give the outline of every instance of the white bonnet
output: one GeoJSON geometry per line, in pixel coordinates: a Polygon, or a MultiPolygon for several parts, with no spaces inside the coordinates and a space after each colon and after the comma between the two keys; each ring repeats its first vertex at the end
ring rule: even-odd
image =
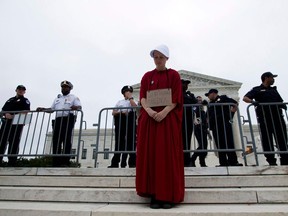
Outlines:
{"type": "Polygon", "coordinates": [[[150,51],[150,55],[153,59],[154,52],[155,50],[158,51],[168,58],[169,58],[169,48],[165,45],[161,45],[159,46],[158,46],[152,50],[150,51]]]}

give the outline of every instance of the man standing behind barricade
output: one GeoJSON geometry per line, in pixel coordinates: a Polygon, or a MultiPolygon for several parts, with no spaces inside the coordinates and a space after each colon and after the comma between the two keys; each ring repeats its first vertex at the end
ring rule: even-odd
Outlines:
{"type": "MultiPolygon", "coordinates": [[[[16,89],[16,96],[11,98],[7,100],[2,109],[2,111],[13,111],[10,113],[3,113],[3,116],[0,117],[2,122],[0,132],[0,155],[4,154],[6,150],[7,146],[7,141],[9,142],[8,153],[8,166],[15,166],[17,161],[17,156],[9,156],[11,154],[18,154],[21,134],[24,124],[18,124],[17,122],[13,123],[13,119],[16,114],[15,111],[30,111],[30,101],[26,98],[24,96],[26,89],[24,85],[18,85],[16,89]]],[[[3,156],[0,156],[0,164],[2,164],[3,156]]]]}
{"type": "MultiPolygon", "coordinates": [[[[203,101],[201,96],[197,96],[198,104],[199,105],[194,107],[194,121],[193,119],[194,125],[194,133],[198,143],[198,147],[197,150],[207,150],[208,141],[207,139],[207,135],[211,136],[208,131],[208,125],[206,113],[204,109],[203,105],[207,105],[209,103],[205,100],[203,101]]],[[[199,155],[199,162],[201,167],[207,167],[205,160],[206,156],[207,156],[207,152],[201,152],[195,151],[197,152],[194,152],[191,158],[191,166],[196,168],[195,161],[199,155]]]]}
{"type": "MultiPolygon", "coordinates": [[[[185,99],[183,101],[184,105],[183,110],[182,129],[183,151],[192,149],[191,148],[191,141],[193,130],[193,108],[192,104],[196,104],[197,103],[197,99],[195,98],[194,94],[189,91],[187,91],[188,89],[188,84],[190,84],[190,81],[188,80],[181,79],[182,83],[183,98],[185,99]]],[[[184,166],[186,167],[190,166],[190,152],[184,152],[184,166]]]]}
{"type": "Polygon", "coordinates": [[[235,151],[232,150],[235,148],[232,129],[233,117],[237,109],[237,103],[235,100],[224,95],[218,96],[218,89],[210,89],[208,93],[205,94],[210,100],[208,108],[209,127],[212,131],[214,140],[216,145],[219,150],[223,150],[218,152],[220,166],[243,166],[243,164],[240,164],[237,159],[237,155],[235,151]],[[234,105],[220,105],[223,103],[231,103],[234,105]],[[226,149],[231,151],[222,151],[226,149]]]}
{"type": "Polygon", "coordinates": [[[251,90],[243,97],[243,101],[247,103],[251,103],[255,106],[257,118],[260,127],[262,144],[263,150],[266,154],[264,154],[269,165],[275,166],[277,165],[275,155],[274,153],[273,136],[276,143],[277,147],[283,153],[280,153],[280,165],[288,165],[288,157],[287,150],[288,152],[287,141],[287,131],[285,122],[283,116],[282,109],[287,109],[286,104],[278,104],[283,102],[282,98],[278,92],[276,86],[272,87],[274,83],[274,78],[278,75],[274,75],[270,72],[266,72],[261,75],[262,84],[255,87],[251,90]],[[262,105],[258,103],[279,103],[277,104],[262,105]]]}
{"type": "MultiPolygon", "coordinates": [[[[76,114],[75,110],[81,110],[82,108],[79,98],[69,92],[74,88],[71,82],[65,80],[60,83],[62,95],[57,96],[50,108],[37,107],[37,111],[41,111],[52,112],[56,110],[64,110],[62,111],[56,111],[56,116],[53,127],[53,154],[62,155],[67,155],[71,154],[72,143],[71,138],[72,140],[72,133],[76,119],[76,114]]],[[[53,167],[68,167],[70,164],[70,156],[53,156],[53,167]]]]}
{"type": "MultiPolygon", "coordinates": [[[[128,153],[122,153],[122,158],[120,153],[115,153],[118,151],[136,151],[136,110],[131,109],[127,109],[127,107],[136,107],[137,105],[132,95],[133,90],[132,86],[125,86],[120,90],[124,97],[124,99],[118,101],[115,107],[120,109],[114,109],[112,113],[114,117],[115,133],[115,152],[113,157],[111,161],[111,165],[107,168],[119,168],[120,156],[121,158],[121,162],[120,164],[121,168],[125,168],[127,165],[127,161],[128,153]]],[[[129,153],[129,158],[128,162],[129,168],[134,168],[136,165],[136,153],[129,153]]]]}

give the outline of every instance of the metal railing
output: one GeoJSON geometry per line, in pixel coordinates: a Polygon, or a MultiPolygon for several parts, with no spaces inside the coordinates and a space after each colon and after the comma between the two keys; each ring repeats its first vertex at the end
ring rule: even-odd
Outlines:
{"type": "Polygon", "coordinates": [[[287,134],[287,127],[286,125],[288,120],[287,115],[287,103],[260,103],[255,105],[251,104],[247,106],[247,121],[249,125],[249,129],[251,136],[251,153],[254,153],[255,157],[256,165],[259,166],[259,156],[263,156],[262,157],[261,165],[265,159],[270,165],[276,165],[278,156],[281,165],[288,165],[288,157],[287,134]],[[252,126],[257,124],[257,129],[252,126]]]}
{"type": "MultiPolygon", "coordinates": [[[[209,153],[215,155],[224,152],[238,152],[246,166],[246,156],[245,152],[246,146],[244,141],[241,120],[239,110],[233,117],[231,112],[229,114],[231,118],[229,123],[232,127],[233,139],[233,143],[231,146],[226,139],[225,147],[218,148],[214,138],[219,139],[219,137],[211,136],[213,132],[209,130],[204,131],[205,127],[200,127],[199,134],[206,134],[206,136],[200,136],[200,139],[195,136],[195,129],[197,126],[195,122],[194,116],[196,108],[212,109],[218,107],[224,112],[226,110],[222,107],[234,105],[232,104],[220,104],[216,103],[214,104],[210,104],[206,106],[199,104],[184,105],[185,108],[183,114],[183,126],[184,130],[183,139],[187,139],[183,143],[183,149],[184,155],[188,153],[190,157],[193,153],[198,152],[209,153]],[[207,148],[199,148],[199,142],[201,142],[201,137],[209,140],[208,143],[207,148]],[[193,133],[190,139],[187,128],[188,125],[192,125],[193,129],[192,130],[193,133]],[[191,110],[193,114],[193,118],[187,119],[189,110],[191,110]],[[191,145],[188,149],[189,145],[187,140],[191,141],[191,145]]],[[[120,142],[119,134],[116,136],[117,133],[121,133],[120,127],[115,127],[115,120],[112,116],[112,112],[115,107],[101,109],[98,117],[96,142],[95,149],[95,167],[104,167],[110,164],[110,160],[107,160],[107,155],[136,153],[136,135],[133,136],[132,149],[127,149],[128,146],[127,139],[124,140],[123,148],[120,149],[119,145],[114,143],[120,142]],[[99,156],[103,154],[103,158],[99,156]]],[[[124,107],[120,108],[116,108],[122,110],[131,109],[134,114],[135,118],[136,123],[137,121],[136,117],[140,107],[124,107]]],[[[211,126],[209,120],[207,123],[209,129],[211,126]]],[[[127,130],[123,130],[126,133],[123,137],[127,137],[127,130]]],[[[225,125],[224,127],[224,133],[227,133],[225,125]]],[[[128,115],[120,118],[128,118],[128,115]]],[[[221,136],[228,137],[223,134],[219,134],[221,136]]],[[[216,130],[219,129],[216,123],[216,130]]],[[[209,114],[207,114],[207,119],[209,119],[209,114]]],[[[219,117],[214,120],[219,121],[219,117]]],[[[136,132],[136,128],[133,131],[134,134],[136,132]]],[[[137,122],[134,126],[137,127],[137,122]]],[[[123,126],[128,128],[128,125],[123,126]]]]}
{"type": "Polygon", "coordinates": [[[55,120],[55,112],[59,113],[72,110],[53,110],[53,112],[25,111],[26,112],[13,111],[1,112],[0,115],[2,116],[0,126],[0,158],[6,160],[6,156],[10,160],[23,158],[27,158],[52,157],[52,158],[65,156],[70,157],[75,157],[75,160],[78,164],[79,158],[79,154],[81,139],[83,116],[83,111],[73,111],[72,115],[67,116],[66,120],[63,118],[55,120]],[[77,146],[76,151],[72,152],[70,148],[65,151],[67,142],[73,142],[73,137],[77,137],[77,144],[72,146],[77,146]],[[72,129],[71,138],[69,135],[69,131],[67,128],[67,124],[71,125],[72,129]],[[12,114],[13,118],[11,119],[5,118],[6,113],[12,114]],[[56,151],[55,149],[57,141],[57,148],[60,148],[60,144],[62,150],[56,151]],[[74,128],[79,129],[75,135],[74,133],[74,128]],[[56,126],[57,128],[57,138],[55,135],[56,126]],[[54,140],[54,153],[53,150],[53,138],[54,140]]]}

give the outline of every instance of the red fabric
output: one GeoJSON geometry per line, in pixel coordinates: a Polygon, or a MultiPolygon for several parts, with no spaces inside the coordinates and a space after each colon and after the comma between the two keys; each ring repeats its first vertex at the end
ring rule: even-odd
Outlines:
{"type": "MultiPolygon", "coordinates": [[[[140,99],[145,98],[147,90],[161,89],[170,87],[172,90],[172,102],[178,104],[161,122],[157,122],[148,115],[145,110],[141,108],[137,130],[137,151],[136,174],[136,190],[138,195],[146,197],[156,196],[154,199],[176,203],[183,201],[184,197],[184,166],[183,157],[182,134],[182,120],[183,104],[182,87],[180,77],[177,71],[170,69],[163,71],[159,71],[155,70],[146,73],[141,80],[140,99]]],[[[162,110],[165,107],[155,107],[154,110],[158,112],[162,110]]]]}

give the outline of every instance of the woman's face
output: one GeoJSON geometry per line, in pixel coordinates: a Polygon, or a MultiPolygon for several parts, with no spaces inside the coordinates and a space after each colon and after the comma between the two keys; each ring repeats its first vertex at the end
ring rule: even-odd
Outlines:
{"type": "Polygon", "coordinates": [[[161,70],[167,69],[166,68],[165,64],[166,66],[167,57],[158,51],[155,50],[153,54],[154,62],[156,66],[156,69],[161,70]]]}

